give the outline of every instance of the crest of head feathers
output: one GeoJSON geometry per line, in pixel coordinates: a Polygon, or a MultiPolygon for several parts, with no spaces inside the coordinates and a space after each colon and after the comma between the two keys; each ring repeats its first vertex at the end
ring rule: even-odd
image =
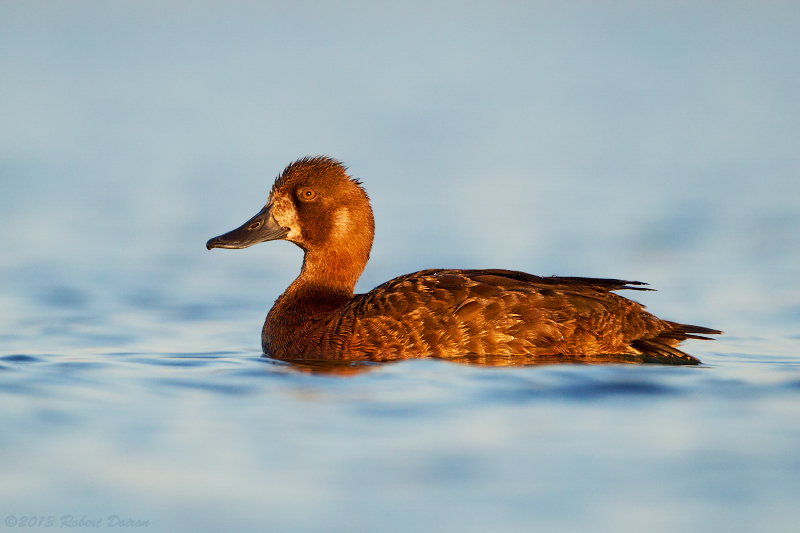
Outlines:
{"type": "Polygon", "coordinates": [[[305,156],[288,165],[277,178],[272,188],[272,192],[292,184],[296,185],[312,179],[318,183],[333,183],[345,178],[358,187],[366,194],[360,180],[348,176],[346,172],[347,168],[341,161],[327,156],[305,156]]]}

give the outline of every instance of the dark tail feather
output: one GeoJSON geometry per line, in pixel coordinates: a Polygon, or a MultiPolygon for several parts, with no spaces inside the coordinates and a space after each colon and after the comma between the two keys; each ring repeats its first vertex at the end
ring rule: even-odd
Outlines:
{"type": "Polygon", "coordinates": [[[656,337],[655,339],[640,339],[632,341],[632,346],[642,352],[643,358],[643,362],[652,363],[678,365],[697,365],[701,363],[699,360],[676,348],[670,346],[659,341],[656,337]]]}
{"type": "Polygon", "coordinates": [[[688,339],[713,340],[705,335],[711,335],[722,334],[722,331],[699,326],[689,325],[672,322],[668,322],[673,328],[669,331],[663,332],[657,337],[668,339],[674,339],[680,341],[688,339]]]}
{"type": "Polygon", "coordinates": [[[687,339],[712,340],[708,335],[722,334],[721,331],[705,327],[668,322],[672,328],[651,339],[639,339],[632,342],[632,346],[641,351],[646,362],[654,362],[664,364],[689,365],[698,365],[700,361],[673,346],[687,339]]]}

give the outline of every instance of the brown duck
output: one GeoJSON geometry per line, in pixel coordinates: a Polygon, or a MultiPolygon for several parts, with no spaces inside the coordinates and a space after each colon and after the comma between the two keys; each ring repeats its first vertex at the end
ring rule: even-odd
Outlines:
{"type": "Polygon", "coordinates": [[[683,339],[703,339],[720,331],[662,320],[644,310],[644,306],[611,292],[619,289],[647,290],[640,281],[567,277],[541,277],[510,270],[423,270],[393,279],[364,294],[354,295],[354,288],[369,258],[375,230],[369,199],[360,182],[349,177],[342,163],[327,157],[302,158],[288,166],[275,181],[265,208],[239,228],[207,241],[207,248],[243,248],[265,241],[281,239],[293,242],[305,251],[301,274],[276,301],[268,314],[261,334],[264,353],[285,360],[320,359],[383,361],[428,356],[444,358],[485,357],[521,358],[527,361],[617,360],[603,356],[618,356],[623,360],[677,364],[699,364],[699,360],[675,348],[683,339]]]}

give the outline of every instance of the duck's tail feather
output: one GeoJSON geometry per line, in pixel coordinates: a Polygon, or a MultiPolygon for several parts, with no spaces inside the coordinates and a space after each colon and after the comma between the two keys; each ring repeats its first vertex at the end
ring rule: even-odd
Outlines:
{"type": "Polygon", "coordinates": [[[657,336],[666,339],[673,339],[678,341],[682,341],[687,339],[714,340],[705,335],[713,335],[722,334],[722,331],[704,327],[677,323],[668,321],[668,323],[672,328],[668,331],[663,332],[657,336]]]}
{"type": "Polygon", "coordinates": [[[698,365],[702,362],[696,358],[687,354],[681,350],[659,341],[657,337],[652,339],[637,339],[632,342],[633,347],[642,352],[643,362],[648,363],[652,363],[676,365],[698,365]]]}
{"type": "Polygon", "coordinates": [[[641,352],[646,362],[655,362],[663,364],[694,365],[700,364],[699,360],[687,354],[676,347],[679,343],[687,339],[712,340],[708,335],[722,334],[721,331],[709,328],[672,322],[667,323],[672,327],[653,338],[633,340],[632,346],[641,352]]]}

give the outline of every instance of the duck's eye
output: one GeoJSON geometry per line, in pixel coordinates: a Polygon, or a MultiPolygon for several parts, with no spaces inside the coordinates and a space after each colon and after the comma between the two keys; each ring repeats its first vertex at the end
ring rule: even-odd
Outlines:
{"type": "Polygon", "coordinates": [[[261,221],[257,221],[248,226],[249,231],[250,230],[254,230],[258,228],[262,225],[262,223],[261,221]]]}
{"type": "Polygon", "coordinates": [[[310,201],[315,198],[317,194],[315,190],[311,188],[304,188],[299,191],[299,198],[305,201],[310,201]]]}

